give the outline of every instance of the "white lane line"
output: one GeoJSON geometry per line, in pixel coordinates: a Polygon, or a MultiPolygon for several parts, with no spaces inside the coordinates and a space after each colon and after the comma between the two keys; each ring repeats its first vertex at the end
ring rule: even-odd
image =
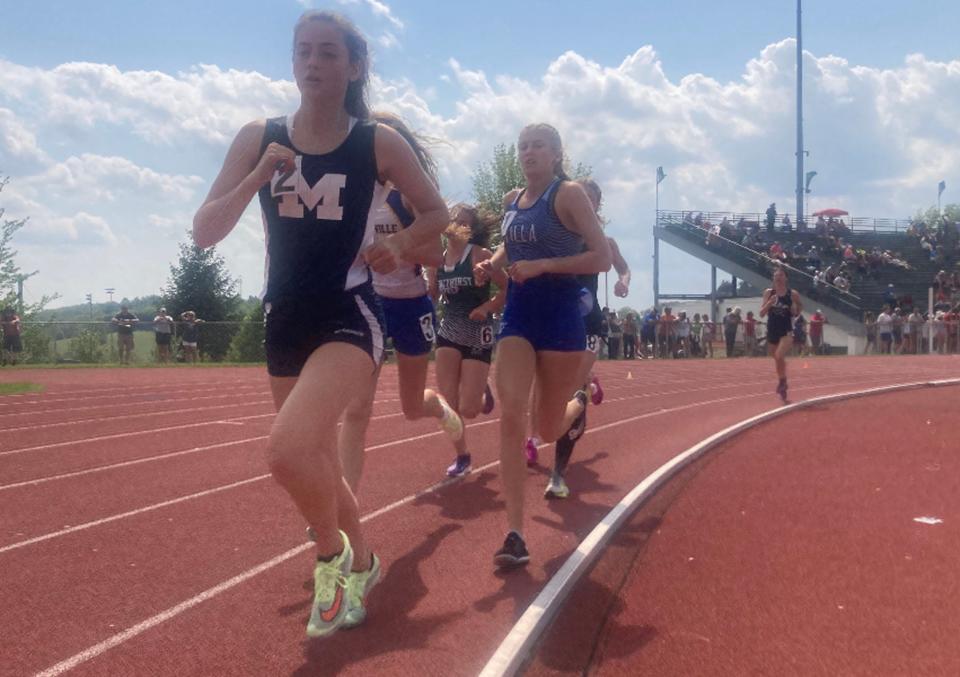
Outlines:
{"type": "MultiPolygon", "coordinates": [[[[146,385],[124,389],[116,388],[99,391],[94,389],[82,388],[75,391],[80,397],[63,397],[72,391],[57,391],[46,393],[25,393],[18,397],[31,396],[37,398],[29,401],[11,402],[0,402],[0,407],[14,407],[35,404],[47,405],[52,403],[75,402],[94,399],[119,398],[156,395],[157,391],[157,385],[146,385]],[[115,392],[118,394],[98,394],[115,392]]],[[[165,386],[181,389],[185,393],[219,392],[226,388],[257,388],[263,390],[260,385],[253,385],[246,381],[230,381],[220,384],[214,388],[206,387],[186,388],[193,385],[206,386],[210,384],[171,384],[165,382],[165,386]]],[[[269,391],[264,389],[263,394],[268,395],[269,391]]]]}
{"type": "Polygon", "coordinates": [[[647,501],[659,488],[685,467],[725,441],[757,425],[797,410],[821,404],[873,395],[918,388],[960,384],[960,378],[890,385],[817,397],[783,406],[754,416],[726,428],[675,456],[658,468],[630,491],[600,522],[579,545],[549,581],[506,636],[480,673],[480,677],[512,677],[520,670],[575,585],[590,568],[609,541],[640,505],[647,501]]]}
{"type": "MultiPolygon", "coordinates": [[[[273,568],[314,547],[313,542],[307,542],[239,574],[188,599],[122,631],[95,645],[38,673],[35,677],[56,677],[90,660],[152,628],[165,622],[209,600],[259,574],[273,568]]],[[[412,502],[423,496],[460,481],[462,477],[444,480],[361,517],[360,523],[364,523],[412,502]]],[[[495,461],[478,468],[477,472],[496,466],[499,462],[495,461]]]]}
{"type": "Polygon", "coordinates": [[[238,393],[233,388],[230,393],[222,394],[222,389],[216,389],[212,392],[221,392],[221,394],[192,397],[168,398],[137,401],[132,402],[128,401],[117,403],[110,403],[78,407],[56,408],[47,408],[30,411],[18,411],[6,413],[0,413],[0,418],[29,416],[61,414],[100,409],[108,409],[120,407],[149,406],[154,406],[176,403],[183,403],[210,400],[255,396],[270,397],[269,393],[238,393]]]}
{"type": "MultiPolygon", "coordinates": [[[[207,412],[226,409],[234,409],[267,404],[273,406],[272,398],[241,403],[234,403],[202,407],[177,408],[147,412],[83,419],[79,419],[50,423],[35,424],[13,428],[4,428],[5,433],[24,431],[29,431],[95,423],[108,423],[125,420],[162,416],[171,417],[181,414],[187,414],[197,412],[207,412]]],[[[222,423],[225,421],[219,420],[213,423],[222,423]]]]}
{"type": "Polygon", "coordinates": [[[203,497],[262,480],[270,476],[269,473],[236,482],[158,503],[82,524],[65,528],[60,530],[8,545],[0,548],[0,554],[69,534],[88,529],[119,520],[191,500],[203,497]]]}
{"type": "MultiPolygon", "coordinates": [[[[97,657],[109,650],[158,625],[173,618],[194,607],[217,596],[221,593],[310,549],[314,544],[305,543],[215,586],[210,588],[179,604],[155,615],[37,674],[37,677],[54,677],[62,674],[85,662],[97,657]]],[[[361,518],[362,523],[386,513],[446,486],[462,480],[458,478],[442,481],[379,509],[361,518]]],[[[656,412],[649,412],[627,420],[614,422],[588,430],[586,435],[621,425],[643,418],[668,413],[673,410],[661,410],[656,412]]],[[[493,461],[475,470],[472,476],[499,465],[499,461],[493,461]]],[[[695,405],[684,405],[676,410],[686,409],[704,404],[703,402],[695,405]]],[[[742,396],[727,398],[717,401],[726,401],[732,399],[746,399],[742,396]]],[[[759,395],[745,396],[754,397],[759,395]]]]}
{"type": "Polygon", "coordinates": [[[258,436],[233,441],[192,448],[144,458],[136,459],[88,469],[17,482],[0,486],[1,491],[30,486],[34,486],[52,481],[76,477],[157,461],[188,455],[214,449],[223,448],[254,442],[265,441],[269,436],[258,436]]]}

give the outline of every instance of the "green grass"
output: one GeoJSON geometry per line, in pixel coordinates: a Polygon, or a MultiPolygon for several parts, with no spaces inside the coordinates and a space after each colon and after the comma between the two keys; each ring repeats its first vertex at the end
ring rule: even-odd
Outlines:
{"type": "Polygon", "coordinates": [[[9,395],[30,392],[35,392],[43,390],[41,385],[27,382],[14,382],[12,383],[0,383],[0,396],[5,395],[9,395]]]}

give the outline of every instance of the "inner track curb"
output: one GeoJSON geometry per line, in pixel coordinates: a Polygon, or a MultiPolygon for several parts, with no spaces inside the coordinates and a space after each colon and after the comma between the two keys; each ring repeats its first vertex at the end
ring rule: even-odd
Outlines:
{"type": "Polygon", "coordinates": [[[726,428],[682,452],[660,466],[622,498],[583,540],[514,625],[479,674],[483,677],[512,677],[525,665],[537,643],[576,584],[591,567],[610,540],[637,509],[654,495],[656,491],[684,468],[724,442],[755,426],[796,411],[816,405],[893,392],[925,388],[960,385],[960,378],[905,383],[821,396],[785,405],[749,418],[726,428]]]}

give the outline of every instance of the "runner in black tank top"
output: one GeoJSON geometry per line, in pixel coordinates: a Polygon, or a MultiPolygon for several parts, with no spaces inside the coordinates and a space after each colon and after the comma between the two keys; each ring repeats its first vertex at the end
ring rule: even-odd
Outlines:
{"type": "Polygon", "coordinates": [[[366,547],[360,527],[356,498],[338,471],[337,425],[349,401],[365,396],[373,385],[379,318],[368,302],[369,268],[387,273],[423,243],[440,235],[449,217],[443,201],[401,136],[393,130],[366,122],[369,114],[365,101],[368,65],[366,40],[351,22],[334,13],[309,11],[294,26],[293,71],[302,98],[297,113],[287,118],[249,123],[239,132],[207,197],[194,218],[195,244],[209,248],[232,231],[252,197],[259,191],[269,239],[265,297],[271,390],[278,412],[271,429],[266,457],[275,480],[287,491],[314,533],[318,560],[314,572],[314,598],[306,634],[316,637],[329,635],[345,624],[354,625],[364,620],[363,598],[379,577],[379,561],[366,547]],[[377,184],[391,183],[407,197],[418,216],[409,228],[370,246],[368,214],[377,184]]]}
{"type": "Polygon", "coordinates": [[[777,265],[772,276],[773,286],[765,291],[759,313],[761,317],[768,317],[767,330],[768,354],[774,358],[778,378],[777,393],[785,404],[787,401],[787,383],[786,356],[791,352],[793,318],[801,312],[802,304],[797,292],[789,288],[786,271],[777,265]]]}
{"type": "MultiPolygon", "coordinates": [[[[600,352],[602,315],[597,295],[599,274],[577,276],[587,293],[580,300],[590,299],[592,306],[585,318],[587,346],[579,372],[583,391],[591,393],[590,401],[597,406],[603,401],[603,391],[598,378],[591,373],[600,352]]],[[[570,491],[565,479],[566,471],[576,443],[583,435],[587,426],[587,411],[585,406],[582,412],[572,423],[570,427],[556,442],[554,467],[551,478],[544,492],[544,497],[548,499],[561,499],[569,497],[570,491]]],[[[630,270],[613,238],[606,237],[611,252],[613,265],[619,277],[615,287],[615,295],[622,298],[629,293],[630,270]]],[[[596,182],[588,178],[582,178],[577,180],[584,188],[599,218],[602,199],[602,191],[596,182]]],[[[530,449],[536,450],[536,445],[527,444],[528,464],[530,459],[530,449]]]]}

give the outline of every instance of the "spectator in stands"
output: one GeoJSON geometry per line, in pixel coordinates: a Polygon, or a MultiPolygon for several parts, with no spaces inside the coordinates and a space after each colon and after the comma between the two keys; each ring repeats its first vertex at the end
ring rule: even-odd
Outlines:
{"type": "Polygon", "coordinates": [[[779,242],[775,241],[771,246],[768,253],[770,258],[779,261],[784,261],[786,257],[783,249],[779,242]]]}
{"type": "Polygon", "coordinates": [[[868,311],[864,316],[865,334],[866,342],[864,354],[869,354],[872,348],[873,352],[877,352],[877,324],[876,319],[873,313],[868,311]]]}
{"type": "Polygon", "coordinates": [[[21,329],[21,320],[12,307],[6,306],[0,313],[0,327],[2,327],[3,339],[3,345],[2,358],[0,361],[4,366],[8,364],[12,366],[16,365],[22,350],[21,329]]]}
{"type": "Polygon", "coordinates": [[[823,337],[824,325],[828,322],[821,309],[817,309],[810,319],[809,324],[809,332],[810,342],[814,355],[822,355],[823,337]]]}
{"type": "Polygon", "coordinates": [[[636,356],[637,332],[637,325],[635,316],[632,313],[628,313],[623,324],[623,339],[624,359],[633,360],[636,356]]]}
{"type": "Polygon", "coordinates": [[[157,314],[153,320],[153,326],[155,334],[155,340],[157,348],[157,356],[160,363],[168,363],[170,359],[172,339],[175,325],[172,317],[167,314],[166,308],[160,308],[157,314]]]}
{"type": "Polygon", "coordinates": [[[849,292],[850,286],[850,282],[846,275],[840,274],[835,277],[834,282],[834,286],[838,289],[843,292],[849,292]]]}
{"type": "Polygon", "coordinates": [[[789,234],[792,230],[792,223],[789,217],[789,215],[785,214],[782,219],[783,231],[789,234]]]}
{"type": "Polygon", "coordinates": [[[910,354],[918,354],[920,346],[920,341],[922,337],[922,329],[924,322],[923,316],[915,306],[912,311],[908,316],[903,326],[904,342],[904,348],[902,352],[910,354]]]}
{"type": "Polygon", "coordinates": [[[877,332],[879,337],[880,354],[891,354],[892,338],[893,340],[892,332],[893,320],[889,310],[889,306],[885,306],[882,312],[877,316],[876,323],[877,332]]]}
{"type": "Polygon", "coordinates": [[[197,318],[195,312],[191,310],[181,314],[182,327],[181,328],[181,346],[185,361],[195,365],[198,358],[199,351],[198,347],[199,331],[199,324],[204,322],[202,319],[197,318]]]}
{"type": "MultiPolygon", "coordinates": [[[[883,303],[891,308],[895,306],[897,302],[897,297],[893,283],[889,283],[883,295],[883,303]]],[[[879,323],[879,316],[878,321],[879,323]]]]}
{"type": "Polygon", "coordinates": [[[720,242],[721,230],[719,225],[714,225],[709,228],[705,241],[705,244],[709,247],[720,247],[720,242]]]}
{"type": "Polygon", "coordinates": [[[772,202],[766,211],[766,229],[768,233],[773,233],[775,229],[775,225],[777,217],[776,204],[772,202]]]}
{"type": "Polygon", "coordinates": [[[129,311],[128,305],[121,305],[121,311],[113,317],[112,321],[117,327],[118,353],[121,364],[129,364],[132,352],[135,346],[134,341],[134,328],[139,319],[129,311]]]}
{"type": "Polygon", "coordinates": [[[745,355],[749,357],[755,356],[757,347],[756,328],[757,323],[753,311],[748,311],[743,324],[744,343],[745,355]]]}
{"type": "Polygon", "coordinates": [[[827,223],[824,219],[822,215],[819,215],[815,227],[815,232],[817,237],[824,238],[828,237],[828,232],[827,223]]]}
{"type": "Polygon", "coordinates": [[[738,327],[741,323],[740,310],[742,310],[738,307],[734,309],[728,308],[723,320],[723,326],[727,357],[731,358],[735,356],[735,345],[738,327]]]}

